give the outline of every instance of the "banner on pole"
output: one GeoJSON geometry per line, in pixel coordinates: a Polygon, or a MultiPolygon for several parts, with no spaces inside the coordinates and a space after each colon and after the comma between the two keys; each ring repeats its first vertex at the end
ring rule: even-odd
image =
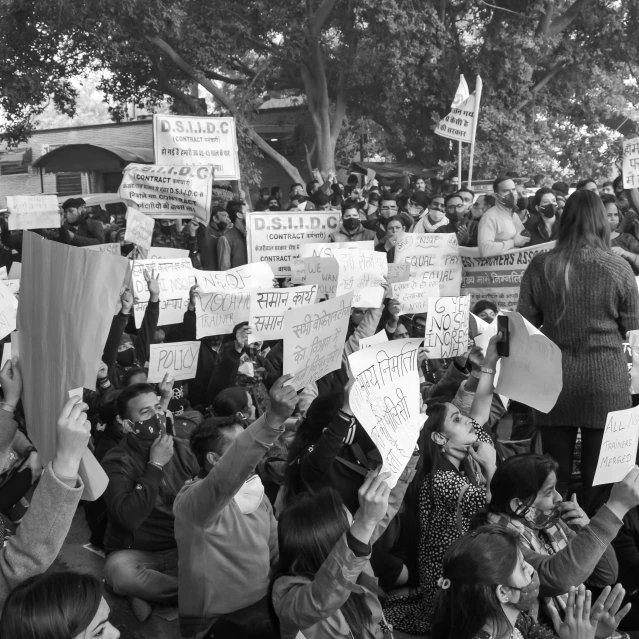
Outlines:
{"type": "Polygon", "coordinates": [[[449,139],[468,143],[472,143],[474,139],[474,134],[475,94],[473,93],[456,108],[453,108],[449,114],[440,120],[435,131],[436,134],[449,139]]]}
{"type": "Polygon", "coordinates": [[[622,163],[623,183],[624,190],[639,187],[639,137],[623,141],[623,159],[622,163]]]}

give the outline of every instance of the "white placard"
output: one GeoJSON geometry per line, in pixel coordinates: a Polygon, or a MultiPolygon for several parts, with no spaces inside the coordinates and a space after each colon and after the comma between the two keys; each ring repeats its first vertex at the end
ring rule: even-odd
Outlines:
{"type": "Polygon", "coordinates": [[[630,189],[639,187],[639,137],[623,141],[623,158],[622,162],[623,184],[624,189],[630,189]]]}
{"type": "Polygon", "coordinates": [[[439,359],[455,357],[462,355],[468,351],[469,337],[469,330],[470,296],[454,297],[429,298],[425,333],[424,346],[428,351],[430,359],[439,359]]]}
{"type": "Polygon", "coordinates": [[[105,243],[101,244],[82,247],[80,247],[85,249],[98,252],[109,253],[117,257],[121,257],[121,249],[119,243],[105,243]]]}
{"type": "Polygon", "coordinates": [[[407,282],[410,278],[410,265],[407,261],[403,263],[393,263],[388,265],[388,284],[395,284],[403,282],[407,282]]]}
{"type": "Polygon", "coordinates": [[[617,482],[623,479],[636,462],[637,448],[639,437],[639,407],[608,413],[596,471],[593,482],[593,486],[597,485],[617,482]]]}
{"type": "Polygon", "coordinates": [[[0,370],[4,367],[5,363],[12,358],[12,352],[11,343],[5,343],[3,346],[2,359],[0,362],[0,370]]]}
{"type": "Polygon", "coordinates": [[[362,426],[370,436],[380,452],[383,461],[382,472],[391,472],[391,478],[387,480],[390,486],[394,486],[413,453],[423,422],[423,416],[420,412],[420,387],[417,360],[418,349],[422,339],[399,339],[383,344],[378,344],[351,354],[348,358],[351,372],[355,379],[349,397],[350,407],[362,426]]]}
{"type": "Polygon", "coordinates": [[[6,197],[9,214],[8,221],[8,230],[17,230],[51,228],[60,228],[61,222],[60,209],[56,195],[19,195],[6,197]]]}
{"type": "Polygon", "coordinates": [[[0,339],[2,339],[16,329],[16,318],[18,305],[18,301],[12,292],[7,287],[3,281],[0,281],[0,339]]]}
{"type": "Polygon", "coordinates": [[[250,263],[266,262],[270,264],[276,277],[284,277],[290,275],[293,260],[301,257],[300,252],[303,245],[311,243],[327,242],[331,233],[339,228],[340,212],[301,212],[297,211],[281,212],[248,212],[247,217],[247,245],[250,263]]]}
{"type": "MultiPolygon", "coordinates": [[[[159,304],[159,312],[158,327],[176,324],[182,324],[184,319],[184,315],[188,308],[188,297],[180,299],[160,299],[159,304]]],[[[138,329],[142,326],[143,318],[149,302],[143,302],[135,303],[133,308],[135,325],[138,329]]]]}
{"type": "Polygon", "coordinates": [[[242,322],[248,322],[250,318],[251,290],[228,290],[219,289],[196,295],[196,335],[197,339],[208,336],[230,334],[235,326],[242,322]]]}
{"type": "Polygon", "coordinates": [[[388,265],[385,254],[371,250],[333,249],[333,258],[337,260],[339,268],[338,281],[335,295],[340,296],[352,291],[354,295],[352,305],[357,308],[379,308],[383,301],[385,292],[382,286],[385,282],[388,271],[388,265]]]}
{"type": "Polygon", "coordinates": [[[145,270],[149,275],[159,275],[160,300],[179,299],[184,299],[188,300],[190,288],[196,284],[196,273],[199,277],[200,271],[194,270],[190,258],[180,258],[182,259],[140,260],[135,260],[132,265],[132,280],[133,294],[138,302],[148,302],[150,296],[144,274],[145,270]]]}
{"type": "Polygon", "coordinates": [[[428,308],[428,302],[430,298],[440,298],[440,292],[439,283],[435,280],[418,281],[417,279],[409,279],[409,280],[392,284],[390,297],[398,302],[400,306],[399,311],[399,315],[427,312],[428,308]]]}
{"type": "Polygon", "coordinates": [[[118,193],[121,198],[132,200],[140,211],[154,218],[174,219],[179,218],[197,218],[205,224],[209,223],[210,216],[213,170],[210,166],[162,166],[142,164],[130,164],[123,170],[123,177],[118,193]]]}
{"type": "Polygon", "coordinates": [[[346,249],[353,250],[357,249],[364,250],[374,250],[375,247],[373,239],[368,241],[346,242],[312,243],[306,244],[300,246],[300,258],[315,257],[333,257],[333,250],[338,249],[346,249]]]}
{"type": "Polygon", "coordinates": [[[214,168],[215,180],[240,180],[240,172],[235,123],[234,117],[203,117],[155,114],[153,119],[155,161],[157,165],[208,165],[214,168]]]}
{"type": "Polygon", "coordinates": [[[350,316],[353,293],[351,293],[309,307],[294,309],[285,313],[284,320],[284,330],[286,337],[284,345],[283,373],[295,376],[287,383],[299,390],[341,366],[344,346],[350,316]]]}
{"type": "Polygon", "coordinates": [[[155,222],[153,218],[127,206],[125,235],[124,238],[125,242],[130,242],[138,246],[143,249],[148,250],[151,246],[152,239],[155,222]]]}
{"type": "Polygon", "coordinates": [[[150,352],[148,378],[148,383],[159,383],[163,381],[165,375],[169,374],[169,379],[174,381],[193,379],[196,375],[201,342],[197,341],[155,344],[150,345],[150,352]]]}
{"type": "Polygon", "coordinates": [[[14,261],[11,266],[9,270],[8,277],[9,280],[20,280],[21,276],[21,262],[14,261]]]}
{"type": "Polygon", "coordinates": [[[252,330],[248,337],[249,343],[266,340],[283,339],[285,336],[283,328],[284,315],[285,311],[315,304],[318,288],[317,284],[292,288],[275,288],[252,291],[251,295],[249,324],[252,330]]]}
{"type": "Polygon", "coordinates": [[[186,249],[181,249],[166,247],[152,247],[147,251],[146,259],[180,259],[189,257],[189,251],[186,249]]]}
{"type": "MultiPolygon", "coordinates": [[[[532,407],[547,414],[555,405],[563,386],[561,349],[550,340],[518,313],[509,311],[499,311],[509,319],[509,357],[501,357],[501,369],[495,392],[532,407]]],[[[481,337],[488,334],[487,330],[481,337]]]]}
{"type": "Polygon", "coordinates": [[[369,348],[373,346],[381,344],[389,341],[385,330],[384,329],[372,336],[360,339],[359,342],[359,349],[369,348]]]}
{"type": "Polygon", "coordinates": [[[336,260],[331,257],[310,257],[299,260],[302,264],[304,274],[301,278],[302,282],[306,284],[314,284],[318,286],[318,292],[317,296],[319,300],[323,300],[336,297],[336,293],[339,274],[339,266],[336,260]]]}
{"type": "Polygon", "coordinates": [[[244,265],[225,271],[195,271],[198,285],[201,291],[206,293],[220,290],[233,291],[240,291],[254,289],[272,288],[274,277],[271,267],[266,263],[253,263],[244,265]]]}

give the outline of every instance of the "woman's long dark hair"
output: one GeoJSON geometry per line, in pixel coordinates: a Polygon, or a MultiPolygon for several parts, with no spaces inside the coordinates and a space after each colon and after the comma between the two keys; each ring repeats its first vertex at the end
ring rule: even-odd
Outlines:
{"type": "Polygon", "coordinates": [[[506,459],[497,468],[490,483],[491,497],[490,504],[476,514],[471,523],[471,528],[487,523],[487,513],[501,513],[512,517],[516,515],[510,507],[511,500],[517,498],[528,506],[532,505],[536,498],[538,493],[551,473],[556,473],[558,465],[551,457],[534,454],[519,454],[506,459]]]}
{"type": "Polygon", "coordinates": [[[73,639],[86,629],[96,614],[102,598],[102,588],[100,582],[92,576],[73,572],[61,572],[32,577],[19,584],[9,595],[5,602],[0,621],[0,637],[8,639],[12,638],[29,639],[73,639]]]}
{"type": "Polygon", "coordinates": [[[573,265],[579,251],[585,248],[595,248],[610,252],[610,229],[604,205],[597,194],[588,190],[575,191],[567,200],[565,207],[559,219],[557,241],[556,246],[547,255],[544,266],[544,274],[557,306],[556,322],[560,322],[565,313],[568,303],[573,265]]]}
{"type": "MultiPolygon", "coordinates": [[[[278,522],[278,535],[279,559],[271,582],[270,593],[276,580],[284,576],[301,576],[313,579],[339,540],[350,527],[343,502],[339,493],[329,488],[325,488],[315,493],[303,493],[296,497],[282,513],[278,522]]],[[[364,639],[369,636],[366,630],[371,614],[363,594],[352,593],[340,609],[356,639],[364,639]]],[[[361,572],[357,582],[377,594],[381,593],[374,580],[361,572]]]]}
{"type": "Polygon", "coordinates": [[[485,526],[456,540],[447,550],[443,559],[443,579],[451,581],[449,587],[440,589],[436,596],[432,633],[432,639],[473,639],[489,619],[493,625],[493,637],[500,639],[511,634],[512,628],[496,595],[496,585],[508,585],[517,566],[519,550],[517,533],[500,526],[485,526]]]}
{"type": "Polygon", "coordinates": [[[340,391],[318,396],[311,404],[305,417],[296,430],[294,439],[289,449],[288,460],[285,475],[285,499],[286,503],[295,496],[308,490],[301,477],[300,459],[307,450],[319,440],[324,430],[336,416],[344,401],[344,391],[340,391]]]}

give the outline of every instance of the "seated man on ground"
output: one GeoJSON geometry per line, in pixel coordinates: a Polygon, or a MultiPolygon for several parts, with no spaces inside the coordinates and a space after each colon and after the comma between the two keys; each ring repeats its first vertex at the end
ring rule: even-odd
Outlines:
{"type": "Polygon", "coordinates": [[[110,480],[104,496],[107,506],[109,519],[104,541],[107,558],[105,569],[105,580],[117,594],[127,597],[135,615],[141,622],[149,618],[153,603],[177,604],[177,550],[174,533],[173,501],[185,482],[193,477],[199,469],[187,443],[167,433],[165,409],[153,386],[146,384],[135,384],[122,390],[117,400],[118,420],[127,432],[123,440],[105,455],[102,465],[110,480]]]}

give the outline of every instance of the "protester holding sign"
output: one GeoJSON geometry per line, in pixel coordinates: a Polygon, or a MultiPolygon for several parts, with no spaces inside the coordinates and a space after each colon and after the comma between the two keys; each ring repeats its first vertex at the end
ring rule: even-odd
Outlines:
{"type": "Polygon", "coordinates": [[[64,221],[59,230],[59,238],[61,242],[75,246],[90,246],[104,243],[105,239],[104,228],[100,222],[90,219],[86,214],[81,212],[80,208],[84,204],[84,200],[80,198],[70,198],[63,203],[62,207],[64,215],[64,221]]]}
{"type": "Polygon", "coordinates": [[[609,412],[631,408],[627,369],[622,344],[627,332],[639,328],[639,296],[634,275],[625,260],[612,254],[610,248],[610,229],[603,204],[597,194],[584,190],[571,195],[559,222],[557,245],[552,251],[534,256],[523,277],[518,309],[521,314],[562,350],[563,388],[555,406],[548,414],[535,411],[535,423],[541,430],[544,449],[559,463],[558,476],[558,491],[564,495],[570,475],[577,429],[581,428],[582,446],[581,471],[584,489],[587,494],[593,480],[607,416],[609,412]]]}

